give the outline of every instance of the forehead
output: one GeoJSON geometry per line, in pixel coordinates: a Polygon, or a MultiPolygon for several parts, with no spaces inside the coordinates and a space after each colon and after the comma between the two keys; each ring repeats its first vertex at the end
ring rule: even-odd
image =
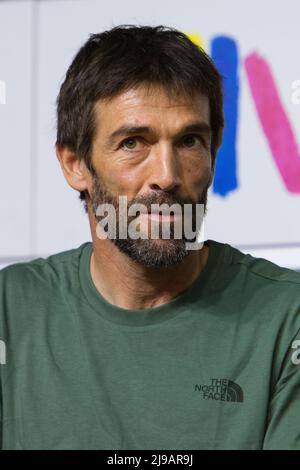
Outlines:
{"type": "Polygon", "coordinates": [[[134,125],[150,124],[160,126],[166,125],[175,127],[195,118],[209,124],[210,120],[209,100],[207,96],[200,93],[196,93],[192,96],[181,94],[168,93],[163,87],[157,86],[148,87],[144,86],[140,86],[128,90],[110,99],[98,101],[95,106],[96,120],[98,131],[104,133],[110,132],[121,125],[130,123],[134,125]]]}

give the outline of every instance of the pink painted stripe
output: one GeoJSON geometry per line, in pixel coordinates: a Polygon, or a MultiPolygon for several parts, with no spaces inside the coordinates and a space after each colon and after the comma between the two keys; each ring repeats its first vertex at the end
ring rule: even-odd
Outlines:
{"type": "Polygon", "coordinates": [[[256,53],[252,53],[245,58],[244,63],[247,76],[258,115],[263,129],[271,149],[272,155],[279,172],[288,191],[292,193],[300,193],[300,155],[296,139],[287,115],[282,104],[273,76],[267,61],[256,53]]]}

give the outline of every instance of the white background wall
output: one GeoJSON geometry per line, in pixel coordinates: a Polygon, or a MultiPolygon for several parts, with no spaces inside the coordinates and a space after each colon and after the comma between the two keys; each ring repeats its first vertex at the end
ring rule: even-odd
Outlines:
{"type": "MultiPolygon", "coordinates": [[[[287,113],[300,143],[300,105],[291,104],[291,83],[300,78],[299,37],[300,0],[253,0],[249,2],[238,0],[200,0],[170,1],[112,0],[108,2],[100,0],[20,0],[0,1],[0,79],[6,83],[6,104],[0,104],[0,147],[1,169],[0,202],[0,267],[19,261],[47,255],[76,247],[91,238],[88,221],[77,193],[66,183],[54,151],[55,135],[55,101],[66,71],[79,47],[87,40],[89,35],[122,23],[144,24],[173,26],[185,32],[198,33],[203,37],[208,50],[211,38],[222,33],[231,36],[238,41],[241,59],[255,50],[261,53],[270,63],[287,113]]],[[[259,124],[243,67],[239,70],[241,85],[239,107],[238,149],[239,155],[238,175],[241,186],[224,199],[210,192],[204,237],[229,243],[248,253],[267,258],[283,266],[300,269],[300,194],[292,195],[287,192],[271,158],[269,147],[259,124]]]]}

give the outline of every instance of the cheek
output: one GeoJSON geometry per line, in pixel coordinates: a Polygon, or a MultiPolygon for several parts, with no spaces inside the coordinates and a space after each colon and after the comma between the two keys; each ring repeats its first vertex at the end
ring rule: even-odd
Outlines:
{"type": "Polygon", "coordinates": [[[127,195],[129,199],[135,194],[139,184],[140,180],[140,176],[138,172],[131,169],[130,171],[124,169],[124,168],[120,171],[112,171],[107,175],[106,180],[109,189],[116,194],[121,195],[127,195]]]}
{"type": "Polygon", "coordinates": [[[191,188],[195,189],[196,191],[200,189],[204,189],[209,183],[212,171],[210,161],[202,162],[204,161],[198,162],[200,161],[194,162],[189,162],[185,165],[184,170],[184,178],[187,185],[191,188]]]}
{"type": "Polygon", "coordinates": [[[207,191],[210,182],[211,172],[211,167],[209,162],[205,163],[205,164],[197,162],[197,164],[191,165],[186,166],[185,170],[184,183],[184,191],[186,196],[195,201],[204,195],[207,191]]]}

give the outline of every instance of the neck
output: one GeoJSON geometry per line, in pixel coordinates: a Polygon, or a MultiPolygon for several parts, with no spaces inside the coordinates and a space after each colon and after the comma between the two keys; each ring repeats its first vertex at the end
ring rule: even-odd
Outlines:
{"type": "Polygon", "coordinates": [[[187,257],[179,264],[167,267],[148,267],[131,260],[127,255],[123,253],[108,239],[102,240],[97,237],[94,230],[92,234],[93,242],[93,249],[90,266],[91,276],[96,288],[105,299],[110,303],[116,306],[127,309],[137,309],[152,308],[167,303],[189,287],[197,278],[207,262],[208,256],[208,247],[204,246],[199,250],[191,251],[187,257]]]}

